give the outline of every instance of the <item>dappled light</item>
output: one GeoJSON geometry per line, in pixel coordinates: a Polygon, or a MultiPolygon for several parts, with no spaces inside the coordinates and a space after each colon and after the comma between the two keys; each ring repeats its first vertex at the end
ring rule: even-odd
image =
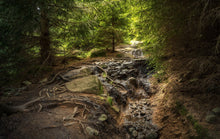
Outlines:
{"type": "Polygon", "coordinates": [[[20,139],[27,138],[35,139],[46,138],[55,138],[64,139],[68,138],[81,139],[93,138],[124,139],[220,139],[220,133],[220,79],[220,16],[219,0],[180,1],[168,0],[43,0],[0,0],[0,7],[0,120],[0,138],[20,139]]]}

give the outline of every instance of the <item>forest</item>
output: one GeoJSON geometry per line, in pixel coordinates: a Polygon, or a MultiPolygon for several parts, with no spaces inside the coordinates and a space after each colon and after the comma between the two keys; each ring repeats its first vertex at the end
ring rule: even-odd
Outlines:
{"type": "Polygon", "coordinates": [[[172,0],[30,0],[0,0],[0,109],[0,138],[110,138],[165,139],[169,138],[216,139],[220,138],[220,27],[220,0],[184,0],[180,1],[172,0]]]}

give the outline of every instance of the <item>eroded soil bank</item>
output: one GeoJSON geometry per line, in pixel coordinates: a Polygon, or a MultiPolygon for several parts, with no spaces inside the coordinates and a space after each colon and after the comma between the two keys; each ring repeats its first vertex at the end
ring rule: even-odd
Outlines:
{"type": "Polygon", "coordinates": [[[117,47],[118,56],[107,58],[90,59],[73,63],[66,68],[57,72],[50,78],[41,80],[40,82],[25,85],[20,94],[14,96],[1,98],[1,102],[14,109],[8,111],[1,108],[0,133],[0,138],[60,138],[72,138],[76,139],[89,138],[120,138],[155,139],[159,138],[163,139],[170,138],[209,138],[208,134],[215,138],[219,138],[219,116],[214,123],[207,123],[204,119],[212,113],[211,109],[218,106],[218,97],[212,95],[208,96],[198,95],[188,96],[182,93],[178,93],[172,92],[179,86],[184,86],[184,83],[180,82],[174,76],[170,76],[167,82],[158,83],[157,79],[152,77],[152,69],[149,67],[148,62],[142,55],[141,51],[134,47],[126,46],[117,47]],[[215,101],[209,102],[210,99],[215,101]]]}

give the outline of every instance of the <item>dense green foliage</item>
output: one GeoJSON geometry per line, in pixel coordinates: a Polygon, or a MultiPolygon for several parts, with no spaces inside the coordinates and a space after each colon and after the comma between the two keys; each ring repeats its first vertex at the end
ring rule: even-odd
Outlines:
{"type": "Polygon", "coordinates": [[[107,49],[111,48],[113,52],[116,45],[126,40],[138,40],[144,42],[142,47],[150,54],[151,62],[157,69],[163,69],[165,66],[161,63],[165,59],[181,55],[185,57],[219,55],[219,15],[219,2],[216,0],[211,1],[207,0],[192,1],[186,0],[182,1],[164,0],[149,0],[145,1],[141,0],[126,1],[116,0],[34,0],[1,0],[0,5],[0,73],[1,79],[0,83],[6,83],[11,80],[10,78],[24,71],[26,65],[30,65],[34,61],[39,61],[38,64],[51,65],[54,63],[54,56],[60,55],[64,56],[68,55],[72,55],[74,50],[87,51],[97,48],[102,49],[107,49]]]}
{"type": "Polygon", "coordinates": [[[219,1],[215,0],[212,1],[206,0],[191,1],[187,0],[180,1],[166,0],[150,0],[144,1],[140,0],[136,0],[132,2],[133,11],[136,11],[132,18],[136,21],[132,23],[132,30],[135,35],[137,40],[143,40],[146,47],[144,49],[151,53],[152,62],[158,69],[162,68],[163,64],[160,63],[168,58],[178,56],[189,57],[204,56],[219,55],[219,34],[220,30],[219,25],[219,16],[217,16],[220,12],[219,5],[219,1]]]}

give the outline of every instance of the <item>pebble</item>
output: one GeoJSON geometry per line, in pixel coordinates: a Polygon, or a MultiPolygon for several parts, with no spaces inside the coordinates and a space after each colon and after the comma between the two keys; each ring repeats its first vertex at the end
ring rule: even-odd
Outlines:
{"type": "Polygon", "coordinates": [[[107,118],[108,118],[106,114],[101,114],[101,116],[97,119],[102,122],[107,120],[107,118]]]}
{"type": "Polygon", "coordinates": [[[148,134],[146,138],[147,139],[157,139],[158,138],[158,134],[156,132],[152,132],[148,134]]]}
{"type": "Polygon", "coordinates": [[[215,113],[213,114],[220,115],[220,107],[219,107],[212,109],[212,113],[213,112],[215,113]]]}
{"type": "Polygon", "coordinates": [[[130,131],[132,133],[135,129],[132,127],[130,127],[129,129],[129,133],[130,131]]]}
{"type": "Polygon", "coordinates": [[[30,81],[23,81],[22,83],[26,86],[28,86],[32,84],[30,81]]]}
{"type": "Polygon", "coordinates": [[[92,135],[98,136],[99,132],[99,131],[93,128],[88,126],[86,129],[86,130],[89,135],[94,136],[92,135]]]}
{"type": "Polygon", "coordinates": [[[133,137],[137,137],[138,135],[138,133],[135,129],[133,132],[132,130],[132,135],[133,137]]]}

